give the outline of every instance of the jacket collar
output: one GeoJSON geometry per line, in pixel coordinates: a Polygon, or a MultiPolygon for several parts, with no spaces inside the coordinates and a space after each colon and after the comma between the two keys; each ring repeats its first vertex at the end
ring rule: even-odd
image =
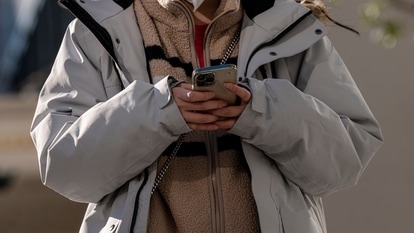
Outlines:
{"type": "Polygon", "coordinates": [[[244,77],[251,76],[253,71],[261,65],[283,57],[291,56],[305,50],[326,34],[326,27],[312,15],[312,13],[308,8],[297,2],[292,0],[276,0],[271,8],[264,11],[252,18],[246,14],[244,18],[240,46],[238,65],[247,68],[243,71],[239,70],[239,76],[244,77]]]}
{"type": "MultiPolygon", "coordinates": [[[[241,35],[238,65],[247,69],[241,71],[243,74],[239,73],[240,77],[249,76],[260,65],[276,59],[281,58],[281,56],[269,56],[269,52],[275,53],[276,49],[275,46],[281,47],[285,49],[284,56],[291,56],[308,48],[319,39],[326,34],[326,28],[317,20],[313,17],[305,16],[310,14],[309,9],[293,0],[241,0],[245,5],[252,1],[256,3],[252,5],[259,5],[256,1],[262,2],[264,6],[257,6],[256,8],[244,7],[246,15],[244,18],[242,35],[241,35]],[[282,42],[286,42],[288,38],[296,38],[295,45],[291,44],[286,51],[286,46],[279,46],[282,42]],[[302,21],[304,18],[313,23],[307,24],[300,23],[302,29],[307,28],[309,30],[293,30],[298,22],[302,21]],[[261,54],[259,51],[268,53],[264,56],[256,56],[261,54]],[[261,49],[262,44],[266,45],[265,50],[261,49]],[[314,35],[316,30],[321,33],[314,35]],[[280,38],[280,40],[273,40],[276,38],[280,38]],[[302,36],[294,36],[300,34],[302,36]]],[[[116,15],[123,11],[125,7],[130,7],[134,0],[59,0],[59,3],[67,8],[77,17],[81,16],[88,19],[81,22],[90,22],[88,26],[105,48],[117,64],[117,59],[114,53],[114,47],[109,33],[99,24],[103,21],[116,15]],[[79,10],[79,12],[74,12],[74,10],[79,10]]]]}

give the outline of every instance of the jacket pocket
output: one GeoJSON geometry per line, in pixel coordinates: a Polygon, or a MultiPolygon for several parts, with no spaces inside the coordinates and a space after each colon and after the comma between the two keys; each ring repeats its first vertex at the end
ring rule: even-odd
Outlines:
{"type": "Polygon", "coordinates": [[[316,202],[316,200],[311,198],[300,190],[300,188],[293,183],[288,180],[285,180],[284,185],[279,185],[277,190],[276,199],[278,203],[280,220],[281,220],[281,232],[290,233],[326,233],[322,218],[323,218],[323,215],[320,215],[315,212],[321,208],[320,203],[316,202]]]}
{"type": "Polygon", "coordinates": [[[51,118],[50,122],[51,121],[54,127],[52,130],[56,130],[57,128],[61,126],[60,130],[54,135],[53,134],[53,139],[50,143],[48,149],[51,149],[65,132],[69,129],[76,120],[78,118],[71,115],[70,116],[71,112],[68,112],[64,114],[51,113],[51,118]]]}

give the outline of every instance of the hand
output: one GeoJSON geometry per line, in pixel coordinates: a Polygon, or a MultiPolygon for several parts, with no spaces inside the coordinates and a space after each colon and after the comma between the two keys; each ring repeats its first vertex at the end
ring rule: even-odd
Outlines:
{"type": "Polygon", "coordinates": [[[184,119],[192,130],[215,130],[220,127],[214,123],[220,119],[218,115],[209,112],[228,106],[226,102],[222,100],[214,100],[214,92],[207,92],[193,91],[190,84],[182,83],[176,87],[172,88],[172,94],[175,101],[184,119]]]}
{"type": "Polygon", "coordinates": [[[225,83],[224,86],[230,91],[234,93],[239,97],[241,101],[240,105],[236,106],[228,106],[218,109],[210,111],[208,112],[212,114],[213,114],[219,118],[220,119],[213,123],[220,129],[222,129],[227,130],[232,128],[238,119],[239,117],[246,107],[251,98],[251,93],[246,89],[235,84],[229,83],[225,83]]]}

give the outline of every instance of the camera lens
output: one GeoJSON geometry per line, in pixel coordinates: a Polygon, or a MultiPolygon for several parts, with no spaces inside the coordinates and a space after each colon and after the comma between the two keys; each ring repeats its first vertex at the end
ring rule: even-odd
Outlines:
{"type": "Polygon", "coordinates": [[[196,79],[197,86],[203,87],[204,85],[205,87],[206,80],[204,79],[206,79],[204,75],[202,74],[201,74],[197,76],[196,79]]]}
{"type": "Polygon", "coordinates": [[[214,84],[215,78],[215,74],[211,72],[207,72],[209,73],[205,73],[199,74],[196,78],[197,86],[210,86],[214,84]]]}
{"type": "Polygon", "coordinates": [[[213,73],[210,73],[209,75],[208,73],[205,79],[207,83],[213,83],[215,78],[213,73]]]}
{"type": "Polygon", "coordinates": [[[197,81],[203,81],[201,82],[206,81],[206,78],[204,74],[199,74],[201,75],[197,76],[197,81]]]}

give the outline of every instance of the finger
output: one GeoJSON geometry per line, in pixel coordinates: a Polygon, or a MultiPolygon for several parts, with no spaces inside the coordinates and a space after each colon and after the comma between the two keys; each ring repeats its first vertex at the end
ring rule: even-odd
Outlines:
{"type": "Polygon", "coordinates": [[[225,107],[229,104],[225,101],[221,100],[212,100],[201,102],[188,102],[178,99],[176,101],[177,106],[179,107],[180,111],[201,112],[205,112],[207,113],[216,109],[220,109],[225,107]]]}
{"type": "Polygon", "coordinates": [[[214,98],[214,92],[200,91],[195,91],[192,89],[192,85],[187,83],[183,83],[179,85],[190,92],[187,92],[186,96],[190,102],[205,101],[214,98]]]}
{"type": "Polygon", "coordinates": [[[219,118],[218,116],[211,114],[204,113],[200,113],[189,111],[187,111],[183,113],[183,117],[185,121],[189,124],[189,123],[198,124],[207,124],[212,123],[218,120],[219,118]]]}
{"type": "Polygon", "coordinates": [[[225,118],[227,119],[216,121],[214,124],[219,128],[217,129],[227,130],[232,129],[236,122],[236,119],[234,118],[225,118]]]}
{"type": "Polygon", "coordinates": [[[173,88],[172,90],[174,98],[178,98],[186,102],[197,102],[210,100],[214,98],[214,93],[212,92],[204,92],[194,91],[190,89],[186,89],[188,88],[185,86],[189,84],[182,84],[182,86],[178,86],[173,88]]]}
{"type": "Polygon", "coordinates": [[[249,102],[251,98],[251,93],[246,89],[235,84],[229,83],[224,83],[224,86],[230,91],[234,93],[244,102],[249,102]]]}
{"type": "Polygon", "coordinates": [[[220,109],[225,107],[229,105],[228,104],[226,101],[220,100],[211,100],[203,102],[192,103],[190,107],[191,110],[200,111],[211,111],[216,109],[220,109]]]}
{"type": "Polygon", "coordinates": [[[196,130],[209,131],[213,131],[219,129],[219,127],[217,125],[213,124],[199,124],[189,123],[188,125],[191,129],[196,130]]]}
{"type": "Polygon", "coordinates": [[[236,117],[240,116],[243,111],[244,111],[245,107],[245,105],[241,105],[243,106],[231,106],[214,110],[208,112],[210,113],[220,117],[225,117],[227,118],[232,117],[236,117]]]}
{"type": "Polygon", "coordinates": [[[178,86],[188,90],[192,90],[192,85],[187,83],[182,83],[178,86]]]}

